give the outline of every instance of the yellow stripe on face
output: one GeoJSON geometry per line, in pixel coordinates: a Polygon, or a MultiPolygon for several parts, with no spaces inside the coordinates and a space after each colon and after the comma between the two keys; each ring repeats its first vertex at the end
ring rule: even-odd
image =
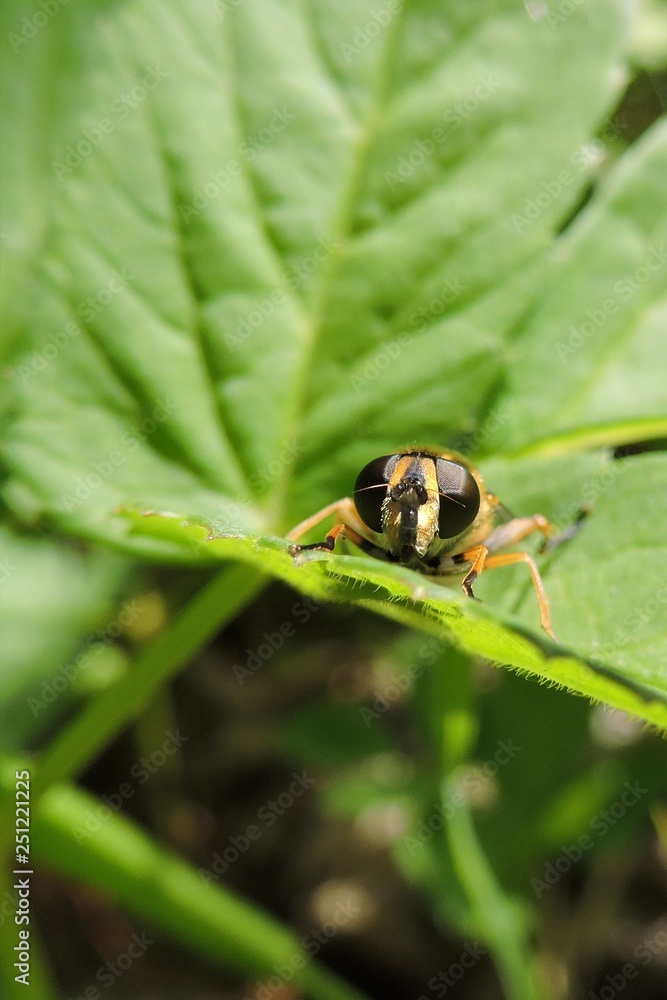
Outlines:
{"type": "Polygon", "coordinates": [[[439,511],[439,495],[434,461],[430,457],[421,459],[421,463],[424,476],[424,484],[428,494],[428,499],[426,503],[420,506],[418,513],[417,543],[416,550],[421,555],[425,554],[437,534],[439,511]]]}
{"type": "MultiPolygon", "coordinates": [[[[427,492],[427,501],[417,507],[417,526],[414,547],[419,556],[424,556],[437,534],[439,509],[439,497],[434,458],[418,454],[409,454],[401,457],[397,463],[388,486],[388,497],[392,488],[396,486],[406,477],[417,477],[423,484],[427,492]]],[[[393,553],[399,554],[404,540],[401,536],[401,507],[400,502],[387,501],[384,516],[384,530],[393,553]]]]}
{"type": "MultiPolygon", "coordinates": [[[[397,485],[406,475],[415,475],[422,472],[422,464],[425,460],[415,455],[404,455],[397,462],[388,485],[388,490],[397,485]]],[[[433,465],[434,477],[435,475],[435,470],[432,460],[430,465],[433,465]]]]}

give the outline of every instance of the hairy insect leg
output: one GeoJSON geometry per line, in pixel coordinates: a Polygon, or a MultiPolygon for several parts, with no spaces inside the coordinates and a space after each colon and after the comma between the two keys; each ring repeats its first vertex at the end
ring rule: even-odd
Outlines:
{"type": "Polygon", "coordinates": [[[551,624],[550,610],[546,593],[537,565],[531,556],[525,552],[498,554],[490,554],[496,550],[517,543],[535,531],[540,531],[547,539],[553,534],[553,528],[547,518],[540,514],[528,517],[516,518],[494,530],[485,543],[461,554],[461,561],[473,562],[462,583],[463,590],[468,596],[473,597],[472,586],[483,570],[523,562],[529,567],[539,606],[542,627],[554,640],[558,641],[551,624]]]}
{"type": "Polygon", "coordinates": [[[287,538],[294,542],[322,521],[333,514],[337,521],[326,535],[324,541],[303,545],[294,544],[289,547],[289,551],[292,556],[297,556],[300,552],[312,550],[333,551],[338,536],[347,538],[363,551],[383,559],[387,559],[387,553],[364,536],[365,528],[360,520],[353,502],[350,498],[344,498],[329,505],[300,523],[288,533],[287,538]]]}
{"type": "Polygon", "coordinates": [[[474,583],[480,575],[484,568],[487,560],[489,550],[486,545],[479,545],[465,552],[456,557],[456,561],[473,563],[462,582],[462,589],[467,596],[476,600],[472,587],[474,583]]]}
{"type": "Polygon", "coordinates": [[[290,530],[286,537],[291,541],[296,541],[314,527],[331,515],[335,515],[336,522],[344,523],[348,520],[352,520],[356,514],[356,510],[352,501],[350,498],[345,497],[334,502],[326,506],[319,511],[304,520],[290,530]]]}
{"type": "Polygon", "coordinates": [[[518,552],[514,553],[498,554],[487,557],[485,568],[489,569],[522,562],[528,565],[531,573],[533,585],[537,596],[540,613],[542,627],[555,641],[559,641],[552,628],[548,599],[545,590],[538,568],[533,558],[527,552],[518,552]]]}
{"type": "Polygon", "coordinates": [[[540,514],[536,514],[531,516],[514,518],[510,521],[495,528],[485,543],[490,553],[515,544],[534,532],[539,531],[548,539],[553,535],[553,527],[546,517],[540,514]]]}

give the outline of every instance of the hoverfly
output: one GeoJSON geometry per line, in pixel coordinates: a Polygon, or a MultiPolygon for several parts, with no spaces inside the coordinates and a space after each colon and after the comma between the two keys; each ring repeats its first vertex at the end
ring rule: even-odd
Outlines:
{"type": "Polygon", "coordinates": [[[552,524],[541,514],[513,518],[506,523],[494,526],[495,516],[500,505],[497,497],[486,489],[481,474],[459,453],[424,447],[415,447],[371,460],[360,472],[356,479],[352,499],[347,497],[330,504],[292,529],[287,537],[293,543],[330,515],[335,515],[335,522],[323,541],[306,545],[292,544],[289,550],[293,557],[306,550],[333,551],[337,538],[345,537],[369,555],[435,576],[463,576],[461,587],[468,597],[474,597],[473,585],[483,570],[523,562],[529,567],[537,597],[543,629],[555,640],[547,596],[535,560],[526,552],[497,553],[501,549],[513,545],[537,530],[549,539],[553,534],[552,524]]]}

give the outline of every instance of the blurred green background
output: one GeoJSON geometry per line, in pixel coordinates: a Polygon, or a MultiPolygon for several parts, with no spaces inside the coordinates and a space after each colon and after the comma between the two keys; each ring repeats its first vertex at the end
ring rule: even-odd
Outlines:
{"type": "Polygon", "coordinates": [[[667,983],[667,773],[663,735],[640,718],[556,686],[590,694],[594,664],[661,711],[666,699],[664,590],[665,268],[618,299],[619,313],[582,347],[569,332],[604,300],[609,283],[664,251],[667,9],[664,3],[438,2],[427,0],[222,0],[216,3],[78,1],[3,4],[2,296],[3,338],[0,735],[4,875],[0,909],[3,996],[25,996],[15,977],[15,771],[31,771],[30,997],[54,997],[430,1000],[435,997],[659,1000],[667,983]],[[495,657],[476,655],[474,609],[462,610],[468,644],[424,618],[422,632],[372,612],[373,579],[339,582],[336,605],[261,574],[261,559],[294,522],[346,492],[362,464],[417,437],[470,453],[517,514],[542,509],[563,528],[585,500],[599,511],[580,547],[552,557],[545,578],[559,632],[581,659],[549,674],[552,652],[538,636],[534,596],[519,570],[480,582],[479,594],[508,631],[495,657]],[[167,517],[142,530],[143,513],[155,508],[249,542],[252,559],[220,568],[167,517]],[[530,676],[511,647],[527,636],[545,658],[530,676]],[[132,532],[120,508],[135,509],[132,532]]]}

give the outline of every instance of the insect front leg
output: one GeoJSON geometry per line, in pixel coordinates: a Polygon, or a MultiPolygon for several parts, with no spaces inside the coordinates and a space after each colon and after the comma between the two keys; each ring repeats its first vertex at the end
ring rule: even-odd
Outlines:
{"type": "Polygon", "coordinates": [[[344,498],[329,505],[300,523],[288,533],[287,538],[291,541],[296,541],[314,527],[333,514],[335,518],[335,524],[327,533],[323,541],[304,545],[293,544],[289,548],[290,554],[295,557],[305,550],[333,551],[336,541],[340,537],[347,538],[363,551],[378,558],[387,559],[387,553],[367,537],[368,530],[359,517],[354,504],[350,498],[344,498]]]}

